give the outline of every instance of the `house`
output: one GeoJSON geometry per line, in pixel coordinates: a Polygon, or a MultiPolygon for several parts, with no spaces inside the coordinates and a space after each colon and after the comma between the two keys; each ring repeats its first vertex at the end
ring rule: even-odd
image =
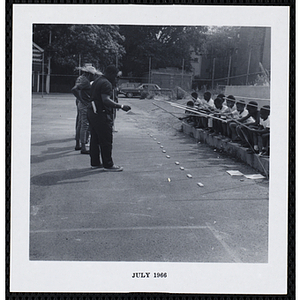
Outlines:
{"type": "Polygon", "coordinates": [[[35,92],[41,92],[44,88],[44,50],[36,44],[37,43],[32,42],[32,91],[35,92]]]}

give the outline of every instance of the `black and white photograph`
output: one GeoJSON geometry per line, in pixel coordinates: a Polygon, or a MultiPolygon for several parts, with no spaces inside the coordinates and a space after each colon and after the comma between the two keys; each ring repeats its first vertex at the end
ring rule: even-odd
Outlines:
{"type": "Polygon", "coordinates": [[[10,292],[63,292],[106,293],[153,292],[195,294],[287,294],[289,86],[289,6],[121,5],[39,5],[14,4],[13,8],[12,99],[11,228],[10,292]]]}

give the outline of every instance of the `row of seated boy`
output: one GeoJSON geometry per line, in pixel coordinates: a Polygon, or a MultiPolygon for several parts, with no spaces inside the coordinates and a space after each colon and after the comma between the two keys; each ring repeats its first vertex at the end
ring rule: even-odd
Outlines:
{"type": "Polygon", "coordinates": [[[195,92],[191,94],[192,100],[187,102],[186,116],[185,119],[187,123],[197,128],[202,128],[212,133],[221,135],[229,141],[241,143],[240,145],[247,148],[247,153],[254,153],[262,155],[269,155],[270,118],[270,105],[265,105],[259,111],[257,102],[251,100],[247,105],[243,99],[237,101],[233,95],[226,97],[222,94],[220,94],[213,100],[210,92],[204,92],[204,99],[198,98],[198,94],[195,92]],[[259,138],[262,141],[259,143],[259,138]]]}

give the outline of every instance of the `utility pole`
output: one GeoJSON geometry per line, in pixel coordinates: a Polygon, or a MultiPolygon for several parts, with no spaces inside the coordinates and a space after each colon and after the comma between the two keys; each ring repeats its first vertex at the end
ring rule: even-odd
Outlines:
{"type": "Polygon", "coordinates": [[[43,51],[42,60],[42,97],[43,99],[44,91],[44,53],[43,51]]]}
{"type": "Polygon", "coordinates": [[[150,84],[151,82],[151,55],[149,58],[149,79],[148,80],[150,84]]]}
{"type": "MultiPolygon", "coordinates": [[[[48,59],[48,73],[46,79],[46,93],[49,94],[50,92],[50,74],[51,70],[50,72],[51,64],[51,51],[50,51],[48,59]]],[[[52,33],[50,29],[49,40],[49,45],[51,49],[51,39],[52,33]]]]}
{"type": "Polygon", "coordinates": [[[81,54],[79,54],[79,69],[78,67],[79,73],[79,77],[81,74],[81,54]]]}
{"type": "Polygon", "coordinates": [[[217,59],[213,58],[213,62],[212,77],[212,90],[214,87],[214,83],[215,69],[215,60],[217,59]]]}
{"type": "Polygon", "coordinates": [[[227,81],[227,85],[229,85],[230,79],[231,65],[232,56],[231,53],[229,59],[228,74],[227,81]]]}
{"type": "Polygon", "coordinates": [[[181,81],[181,86],[183,89],[183,82],[184,68],[184,58],[182,64],[182,68],[181,81]]]}
{"type": "Polygon", "coordinates": [[[248,80],[250,69],[251,56],[252,48],[250,48],[250,50],[248,60],[247,72],[246,81],[246,85],[248,85],[248,80]]]}

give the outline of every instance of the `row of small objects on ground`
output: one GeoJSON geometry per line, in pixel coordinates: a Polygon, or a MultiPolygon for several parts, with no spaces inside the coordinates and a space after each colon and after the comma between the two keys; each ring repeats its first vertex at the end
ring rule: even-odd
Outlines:
{"type": "MultiPolygon", "coordinates": [[[[225,172],[231,176],[242,176],[249,179],[263,179],[266,177],[260,174],[254,174],[246,175],[237,170],[229,170],[225,172]]],[[[157,141],[157,145],[158,144],[162,150],[162,153],[166,153],[168,152],[165,150],[163,145],[160,144],[162,143],[158,141],[157,140],[157,138],[153,137],[153,135],[149,133],[148,134],[154,141],[157,141]]],[[[199,187],[204,187],[204,184],[200,182],[196,182],[199,187]]],[[[189,178],[193,178],[192,174],[187,173],[186,176],[189,178]]],[[[186,169],[182,166],[181,166],[178,168],[182,171],[186,169]]],[[[176,161],[175,160],[175,165],[179,166],[180,164],[180,162],[176,161]]],[[[171,156],[167,154],[166,154],[166,158],[170,160],[171,156]]],[[[171,182],[171,178],[167,178],[168,182],[171,182]]],[[[243,179],[240,179],[240,181],[243,181],[243,179]]]]}

